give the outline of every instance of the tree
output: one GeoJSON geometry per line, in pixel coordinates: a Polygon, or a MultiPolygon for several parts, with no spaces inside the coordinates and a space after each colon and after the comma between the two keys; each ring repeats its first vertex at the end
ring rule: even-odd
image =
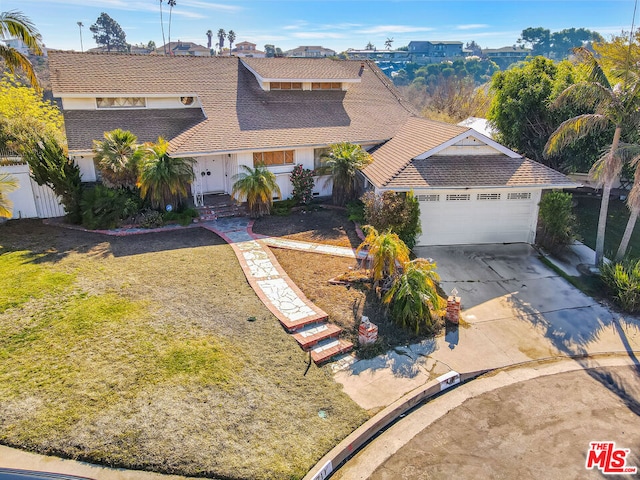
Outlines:
{"type": "Polygon", "coordinates": [[[152,40],[151,40],[147,43],[146,48],[148,49],[152,51],[153,51],[157,48],[155,42],[152,40]]]}
{"type": "Polygon", "coordinates": [[[392,277],[410,260],[410,250],[398,236],[389,229],[380,234],[372,225],[367,225],[362,228],[367,232],[365,240],[357,247],[356,254],[366,249],[367,253],[367,262],[369,266],[370,274],[371,278],[376,286],[382,282],[384,283],[383,288],[388,288],[389,284],[393,281],[392,277]]]}
{"type": "Polygon", "coordinates": [[[236,35],[234,31],[232,30],[230,30],[227,35],[227,38],[229,42],[229,47],[230,53],[233,48],[233,44],[236,38],[236,35]]]}
{"type": "Polygon", "coordinates": [[[169,17],[168,30],[168,42],[170,46],[171,44],[171,31],[172,15],[172,11],[173,9],[176,5],[176,0],[167,0],[167,2],[170,7],[169,17]]]}
{"type": "Polygon", "coordinates": [[[364,208],[364,221],[379,231],[390,230],[398,235],[401,240],[411,249],[415,246],[416,238],[421,232],[419,203],[413,192],[399,193],[391,191],[385,191],[380,194],[376,194],[372,191],[368,191],[361,198],[364,208]]]}
{"type": "Polygon", "coordinates": [[[163,43],[164,55],[168,54],[167,53],[167,47],[165,39],[164,28],[163,16],[162,7],[163,0],[159,0],[160,14],[161,26],[163,43]]]}
{"type": "Polygon", "coordinates": [[[212,40],[213,34],[212,30],[207,30],[206,35],[208,39],[207,46],[207,47],[210,51],[212,47],[212,40]]]}
{"type": "Polygon", "coordinates": [[[325,163],[324,167],[321,169],[322,173],[329,173],[333,182],[332,189],[332,200],[335,205],[344,206],[348,201],[356,199],[356,177],[357,171],[363,168],[372,162],[372,157],[358,145],[346,142],[331,145],[328,155],[322,156],[325,163]]]}
{"type": "Polygon", "coordinates": [[[388,37],[385,42],[385,48],[388,50],[390,50],[394,41],[394,39],[388,37]]]}
{"type": "Polygon", "coordinates": [[[273,201],[273,195],[275,192],[279,196],[281,193],[274,174],[264,165],[256,165],[253,169],[245,165],[241,165],[244,172],[239,173],[232,178],[234,182],[231,194],[238,201],[243,198],[246,199],[249,212],[251,218],[258,218],[269,214],[273,201]]]}
{"type": "Polygon", "coordinates": [[[465,46],[465,49],[471,51],[472,55],[479,56],[483,55],[482,54],[482,50],[479,44],[478,44],[474,41],[470,41],[472,42],[467,42],[465,46]]]}
{"type": "Polygon", "coordinates": [[[221,54],[224,47],[225,37],[226,39],[226,33],[224,29],[220,28],[217,33],[218,42],[219,50],[220,54],[221,54]]]}
{"type": "MultiPolygon", "coordinates": [[[[16,11],[10,11],[8,12],[0,12],[0,40],[5,40],[11,38],[19,38],[35,55],[42,55],[41,44],[41,36],[35,26],[30,19],[20,12],[16,11]]],[[[16,69],[23,71],[34,88],[40,89],[38,81],[32,65],[27,57],[14,48],[6,46],[0,43],[0,59],[4,60],[7,67],[11,73],[15,73],[16,69]]]]}
{"type": "Polygon", "coordinates": [[[177,206],[187,197],[189,185],[194,179],[193,165],[196,161],[191,158],[172,158],[167,153],[169,144],[164,138],[159,137],[156,143],[146,143],[142,148],[141,159],[139,163],[139,175],[137,185],[140,189],[141,196],[149,200],[153,208],[165,210],[168,205],[177,206]]]}
{"type": "Polygon", "coordinates": [[[125,188],[132,189],[136,186],[138,174],[137,164],[140,154],[137,143],[137,137],[129,131],[124,131],[120,129],[116,129],[112,131],[104,133],[104,140],[100,141],[94,140],[93,145],[94,158],[102,174],[103,183],[108,187],[113,188],[125,188]]]}
{"type": "Polygon", "coordinates": [[[619,35],[612,36],[609,42],[599,41],[594,43],[593,48],[599,57],[601,65],[610,77],[622,80],[628,70],[628,65],[638,65],[640,62],[640,30],[637,30],[633,35],[623,32],[619,35]]]}
{"type": "Polygon", "coordinates": [[[98,46],[106,47],[108,52],[110,52],[112,48],[118,51],[127,51],[126,35],[118,23],[107,14],[103,12],[98,18],[96,22],[90,27],[90,31],[94,34],[93,37],[98,46]]]}
{"type": "Polygon", "coordinates": [[[539,205],[540,230],[540,234],[537,242],[546,248],[553,252],[558,251],[570,244],[576,239],[575,231],[576,223],[576,218],[572,211],[572,204],[573,198],[571,194],[558,191],[552,191],[543,195],[542,199],[539,205]]]}
{"type": "Polygon", "coordinates": [[[432,334],[437,327],[437,323],[445,313],[446,302],[438,293],[439,276],[436,272],[436,263],[420,258],[403,264],[403,272],[393,283],[390,288],[383,297],[383,302],[389,305],[390,316],[395,323],[418,334],[425,330],[432,334]]]}
{"type": "Polygon", "coordinates": [[[365,47],[365,50],[374,50],[376,49],[375,45],[374,45],[369,41],[365,47]]]}
{"type": "Polygon", "coordinates": [[[600,34],[584,28],[571,28],[562,30],[557,32],[553,32],[550,37],[550,56],[555,59],[563,59],[568,57],[573,48],[590,46],[594,41],[599,42],[603,40],[600,34]]]}
{"type": "Polygon", "coordinates": [[[27,162],[30,168],[32,177],[40,185],[47,185],[60,197],[70,223],[79,223],[81,219],[81,209],[82,187],[79,167],[72,159],[68,158],[63,148],[54,138],[46,136],[40,136],[37,141],[32,143],[22,156],[27,162]]]}
{"type": "Polygon", "coordinates": [[[520,37],[516,43],[527,45],[532,48],[532,54],[536,56],[540,55],[548,57],[549,55],[551,36],[550,30],[539,27],[534,28],[530,27],[523,30],[520,37]]]}
{"type": "Polygon", "coordinates": [[[268,58],[272,58],[276,56],[275,46],[271,44],[267,44],[264,46],[265,52],[265,56],[268,58]]]}
{"type": "Polygon", "coordinates": [[[61,145],[64,141],[64,133],[63,118],[56,105],[43,99],[42,93],[31,87],[21,84],[12,74],[6,74],[0,80],[0,149],[5,148],[20,154],[41,136],[52,137],[61,145]]]}
{"type": "Polygon", "coordinates": [[[12,176],[8,174],[4,173],[0,173],[0,217],[11,217],[13,205],[12,201],[8,198],[7,194],[17,189],[18,187],[18,183],[16,179],[12,176]]]}
{"type": "Polygon", "coordinates": [[[614,181],[618,178],[622,165],[618,150],[622,135],[623,127],[637,129],[640,125],[640,83],[635,73],[628,76],[628,82],[612,85],[598,61],[590,51],[584,48],[578,48],[573,51],[581,58],[588,71],[588,80],[567,87],[558,97],[555,102],[556,107],[571,103],[590,108],[594,113],[588,113],[576,116],[563,122],[550,137],[545,147],[545,154],[552,154],[593,132],[603,132],[613,125],[614,131],[610,149],[592,168],[592,173],[603,186],[602,197],[596,241],[595,265],[599,267],[604,257],[604,241],[610,192],[614,181]]]}

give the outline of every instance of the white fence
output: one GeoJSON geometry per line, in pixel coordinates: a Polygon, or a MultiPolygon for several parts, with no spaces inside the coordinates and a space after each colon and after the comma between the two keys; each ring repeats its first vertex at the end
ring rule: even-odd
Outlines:
{"type": "Polygon", "coordinates": [[[18,183],[18,188],[14,191],[8,194],[8,198],[13,202],[13,219],[26,218],[47,218],[63,216],[66,215],[64,209],[55,193],[47,186],[40,186],[30,177],[28,165],[14,165],[0,166],[0,173],[7,173],[14,177],[18,183]]]}

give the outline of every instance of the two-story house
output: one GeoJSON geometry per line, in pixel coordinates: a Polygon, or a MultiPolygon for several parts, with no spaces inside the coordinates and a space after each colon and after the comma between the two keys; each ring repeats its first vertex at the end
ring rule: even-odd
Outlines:
{"type": "Polygon", "coordinates": [[[458,41],[411,41],[408,46],[408,50],[412,60],[417,63],[436,63],[448,60],[452,60],[460,58],[464,56],[463,49],[463,43],[458,41]]]}

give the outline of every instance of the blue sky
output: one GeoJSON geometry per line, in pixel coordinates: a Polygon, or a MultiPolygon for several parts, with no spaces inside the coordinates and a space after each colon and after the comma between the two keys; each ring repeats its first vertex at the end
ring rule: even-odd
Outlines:
{"type": "MultiPolygon", "coordinates": [[[[539,1],[535,0],[471,1],[443,0],[361,0],[357,1],[325,0],[321,1],[221,0],[177,0],[172,19],[172,40],[191,41],[206,45],[206,30],[235,30],[238,41],[251,41],[261,48],[269,42],[285,50],[302,45],[321,45],[340,52],[350,48],[363,48],[370,41],[379,49],[383,49],[386,38],[394,38],[393,48],[405,45],[412,40],[453,40],[465,42],[474,40],[484,48],[495,48],[515,43],[524,28],[541,26],[554,31],[572,27],[582,27],[598,31],[606,37],[631,28],[634,0],[567,1],[563,0],[539,1]]],[[[42,34],[48,48],[81,50],[78,21],[84,22],[83,37],[85,49],[96,46],[88,27],[105,11],[120,24],[127,35],[127,42],[135,44],[154,40],[159,47],[162,43],[158,0],[0,0],[0,11],[20,10],[33,20],[42,34]]],[[[162,4],[166,24],[168,11],[166,0],[162,4]]]]}

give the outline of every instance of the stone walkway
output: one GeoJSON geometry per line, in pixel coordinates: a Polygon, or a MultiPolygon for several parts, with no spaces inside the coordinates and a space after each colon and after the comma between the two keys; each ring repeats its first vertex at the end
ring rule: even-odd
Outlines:
{"type": "Polygon", "coordinates": [[[200,226],[215,233],[225,240],[233,249],[248,281],[260,299],[290,333],[303,349],[310,352],[311,358],[318,364],[325,362],[340,354],[350,351],[353,347],[352,343],[338,338],[341,332],[340,328],[334,325],[327,324],[328,315],[309,300],[282,269],[268,246],[272,245],[282,248],[290,248],[355,258],[355,252],[349,248],[323,245],[259,236],[252,233],[253,221],[243,217],[223,218],[214,221],[201,223],[200,226]]]}

